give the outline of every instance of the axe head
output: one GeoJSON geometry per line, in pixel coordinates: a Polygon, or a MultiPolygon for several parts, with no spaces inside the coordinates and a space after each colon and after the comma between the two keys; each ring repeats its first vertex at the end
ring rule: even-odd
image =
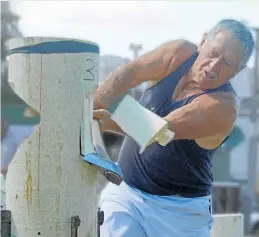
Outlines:
{"type": "Polygon", "coordinates": [[[119,166],[112,161],[106,151],[105,146],[103,139],[102,133],[100,130],[99,122],[93,119],[93,97],[90,93],[88,96],[84,97],[83,112],[83,120],[81,126],[81,139],[80,143],[81,147],[80,147],[82,158],[83,160],[96,167],[101,174],[102,174],[111,182],[118,185],[122,182],[123,178],[122,177],[122,172],[119,166]]]}
{"type": "Polygon", "coordinates": [[[86,161],[92,165],[96,166],[99,172],[105,176],[109,181],[119,186],[123,179],[123,176],[120,167],[112,161],[104,158],[100,155],[96,153],[90,153],[83,157],[83,160],[86,161]]]}

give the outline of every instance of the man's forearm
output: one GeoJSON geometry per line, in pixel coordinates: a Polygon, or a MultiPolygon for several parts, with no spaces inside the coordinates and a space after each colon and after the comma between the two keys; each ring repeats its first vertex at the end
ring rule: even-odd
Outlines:
{"type": "Polygon", "coordinates": [[[107,109],[108,107],[112,102],[112,101],[115,97],[120,96],[125,93],[131,88],[137,85],[134,81],[134,72],[133,68],[127,65],[126,65],[117,69],[107,77],[107,78],[97,89],[94,96],[94,109],[107,109]]]}

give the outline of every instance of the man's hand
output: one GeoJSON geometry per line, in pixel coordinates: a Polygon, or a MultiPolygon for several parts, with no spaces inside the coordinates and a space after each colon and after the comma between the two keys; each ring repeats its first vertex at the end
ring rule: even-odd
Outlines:
{"type": "Polygon", "coordinates": [[[99,121],[100,127],[101,132],[109,131],[121,134],[121,135],[125,135],[125,134],[122,130],[117,124],[117,123],[113,121],[110,117],[111,117],[111,115],[107,110],[101,109],[97,109],[99,110],[94,110],[93,115],[93,117],[94,119],[99,121]]]}

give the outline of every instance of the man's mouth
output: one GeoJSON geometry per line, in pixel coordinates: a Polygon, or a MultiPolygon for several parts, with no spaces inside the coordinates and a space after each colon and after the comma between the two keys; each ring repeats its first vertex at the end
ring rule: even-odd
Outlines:
{"type": "Polygon", "coordinates": [[[206,77],[207,77],[212,80],[216,79],[216,76],[213,72],[213,74],[206,71],[205,72],[206,77]]]}

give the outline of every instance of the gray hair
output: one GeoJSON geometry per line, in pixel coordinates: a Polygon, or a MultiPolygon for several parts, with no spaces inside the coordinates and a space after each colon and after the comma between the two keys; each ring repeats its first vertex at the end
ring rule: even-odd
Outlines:
{"type": "Polygon", "coordinates": [[[224,19],[219,22],[209,31],[208,36],[209,37],[214,37],[217,33],[223,29],[225,29],[231,32],[233,36],[235,36],[240,42],[243,45],[244,49],[244,53],[243,57],[242,66],[246,64],[250,58],[251,55],[253,51],[255,44],[252,33],[251,32],[247,26],[246,26],[242,23],[236,20],[230,19],[224,19]]]}

